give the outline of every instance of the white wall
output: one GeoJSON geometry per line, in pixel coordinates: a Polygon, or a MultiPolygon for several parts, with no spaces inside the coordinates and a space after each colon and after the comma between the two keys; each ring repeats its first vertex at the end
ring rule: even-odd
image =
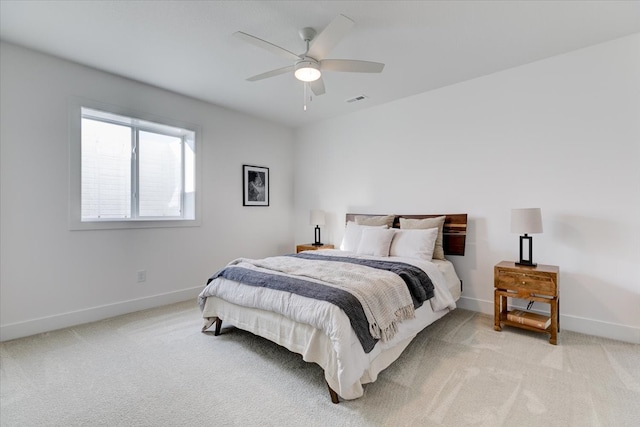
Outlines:
{"type": "Polygon", "coordinates": [[[323,231],[324,242],[340,244],[345,213],[469,213],[469,225],[465,257],[451,257],[465,285],[461,307],[493,313],[493,267],[498,261],[518,258],[518,236],[509,233],[510,208],[542,207],[544,234],[534,235],[534,262],[560,266],[561,328],[640,343],[640,35],[635,35],[444,88],[310,126],[298,131],[295,155],[295,198],[296,242],[310,242],[314,233],[308,223],[309,209],[320,208],[329,212],[328,224],[323,231]]]}
{"type": "Polygon", "coordinates": [[[1,131],[0,135],[1,179],[0,333],[3,340],[99,319],[127,312],[191,298],[195,298],[209,276],[229,261],[239,256],[259,257],[293,251],[294,242],[291,224],[293,205],[293,130],[189,98],[8,44],[2,42],[0,50],[1,131]],[[201,227],[126,230],[70,231],[68,224],[69,178],[69,155],[68,104],[76,96],[145,113],[199,125],[202,132],[202,185],[200,192],[202,223],[201,227]],[[271,207],[242,207],[242,163],[270,167],[271,207]],[[136,271],[147,269],[147,282],[137,283],[136,271]]]}

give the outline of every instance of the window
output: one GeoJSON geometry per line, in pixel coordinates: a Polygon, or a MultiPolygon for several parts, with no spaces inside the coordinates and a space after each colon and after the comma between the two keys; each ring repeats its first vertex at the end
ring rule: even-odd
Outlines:
{"type": "Polygon", "coordinates": [[[75,164],[79,163],[79,170],[74,173],[72,165],[72,191],[79,184],[79,199],[75,202],[72,196],[72,228],[116,228],[126,222],[125,228],[138,225],[147,226],[166,226],[173,221],[187,222],[195,220],[196,146],[196,131],[81,106],[79,110],[79,143],[72,144],[72,164],[74,163],[74,151],[78,150],[75,164]]]}

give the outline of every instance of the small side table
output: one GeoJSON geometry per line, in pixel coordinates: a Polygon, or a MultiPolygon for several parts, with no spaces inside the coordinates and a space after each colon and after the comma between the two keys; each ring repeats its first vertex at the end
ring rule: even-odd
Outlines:
{"type": "Polygon", "coordinates": [[[312,244],[304,244],[300,245],[296,245],[296,252],[297,253],[308,250],[329,249],[334,249],[334,245],[332,244],[325,244],[317,246],[316,246],[312,244]]]}
{"type": "Polygon", "coordinates": [[[559,266],[537,264],[539,265],[533,267],[517,265],[515,262],[503,261],[494,266],[494,329],[501,332],[502,324],[550,334],[550,344],[557,344],[557,335],[559,331],[559,266]],[[507,319],[509,312],[507,306],[509,298],[517,298],[550,304],[550,324],[545,330],[507,319]]]}

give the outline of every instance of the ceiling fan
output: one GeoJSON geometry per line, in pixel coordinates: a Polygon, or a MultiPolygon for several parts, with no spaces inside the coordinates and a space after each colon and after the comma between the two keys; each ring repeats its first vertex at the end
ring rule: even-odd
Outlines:
{"type": "Polygon", "coordinates": [[[306,51],[299,55],[281,47],[246,33],[239,31],[233,34],[238,38],[287,59],[295,62],[291,65],[273,70],[248,78],[247,81],[257,81],[293,71],[296,78],[301,81],[308,83],[312,92],[317,96],[324,94],[325,90],[322,73],[326,71],[370,73],[381,73],[384,67],[384,63],[357,60],[339,59],[326,59],[326,56],[354,26],[354,21],[343,15],[338,15],[325,29],[316,36],[316,31],[309,27],[302,28],[299,32],[301,38],[306,44],[306,51]]]}

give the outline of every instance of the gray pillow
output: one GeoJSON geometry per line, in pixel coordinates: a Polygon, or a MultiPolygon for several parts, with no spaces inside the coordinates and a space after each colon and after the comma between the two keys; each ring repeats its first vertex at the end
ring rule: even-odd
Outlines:
{"type": "Polygon", "coordinates": [[[360,216],[356,215],[355,220],[356,224],[360,225],[373,226],[380,226],[385,225],[392,229],[393,223],[395,217],[394,215],[378,216],[360,216]]]}

